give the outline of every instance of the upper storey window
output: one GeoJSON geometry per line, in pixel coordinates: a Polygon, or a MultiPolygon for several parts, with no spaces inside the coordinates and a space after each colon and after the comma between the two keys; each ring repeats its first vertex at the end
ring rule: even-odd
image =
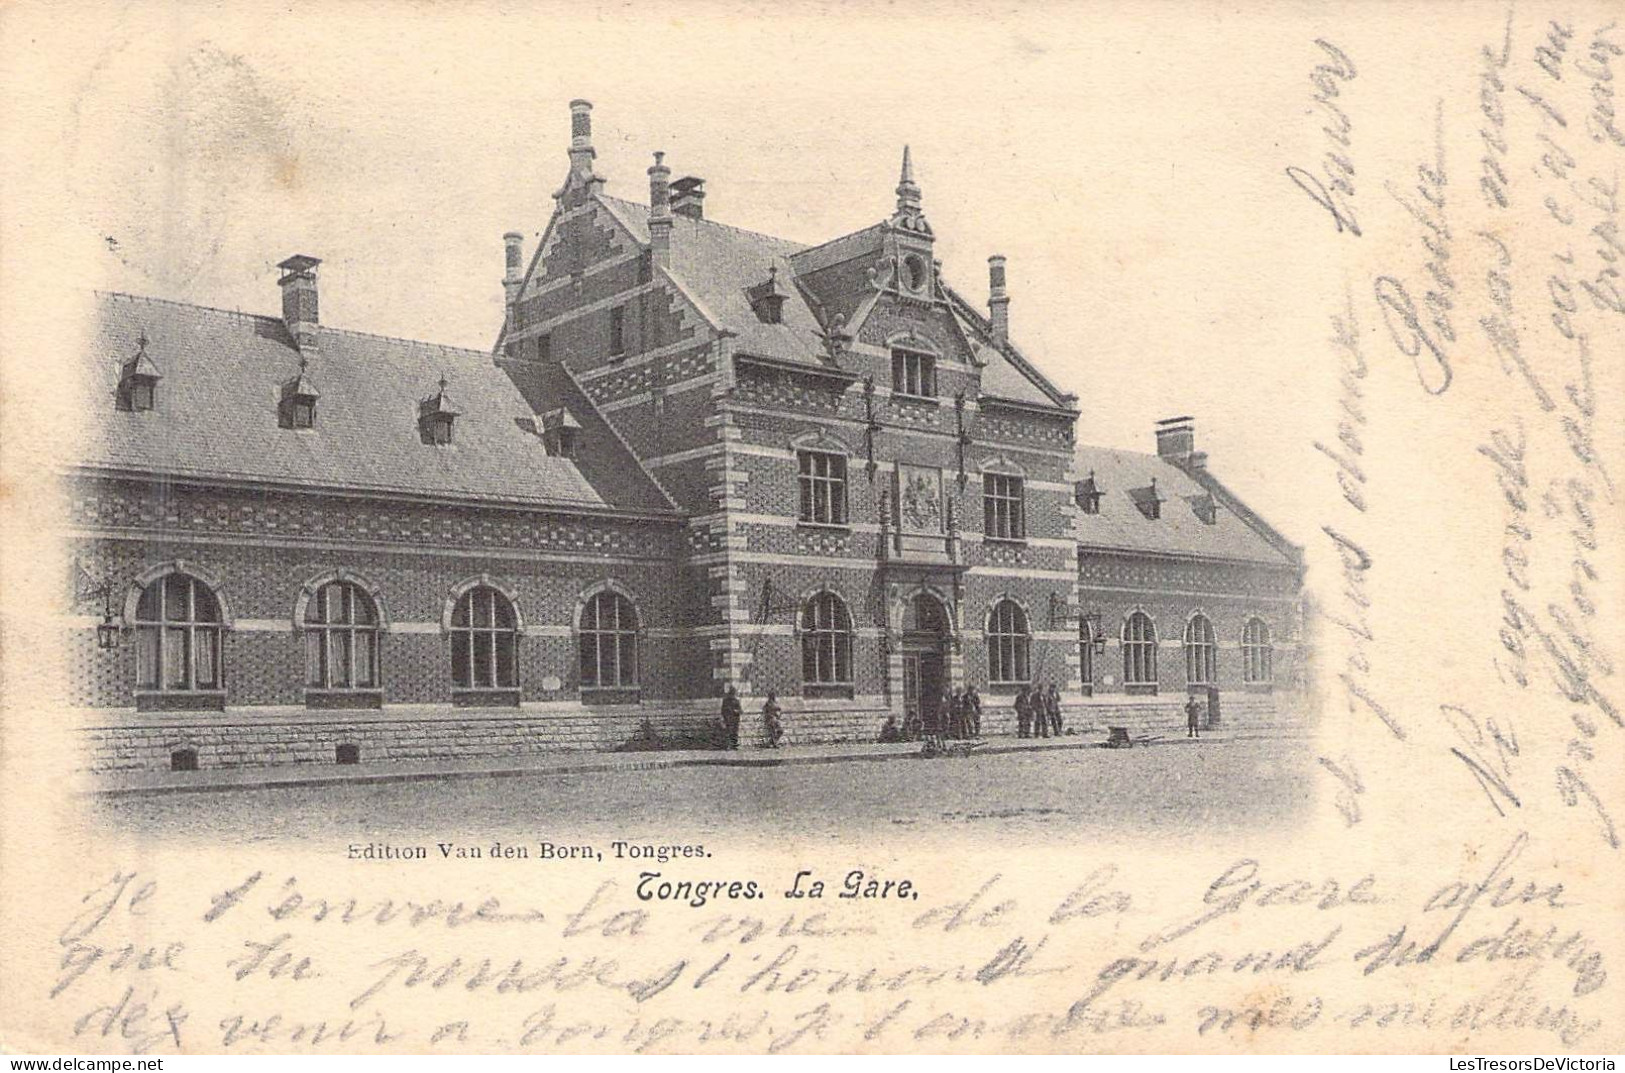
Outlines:
{"type": "Polygon", "coordinates": [[[937,397],[936,369],[936,359],[932,355],[914,351],[894,349],[892,355],[893,391],[897,394],[918,397],[937,397]]]}
{"type": "Polygon", "coordinates": [[[843,454],[803,450],[799,455],[800,479],[800,521],[808,523],[842,525],[847,524],[847,458],[843,454]]]}
{"type": "Polygon", "coordinates": [[[1024,483],[1020,476],[989,473],[984,475],[984,535],[992,539],[1021,540],[1025,538],[1024,499],[1024,483]]]}
{"type": "Polygon", "coordinates": [[[614,355],[620,355],[625,353],[625,306],[618,306],[610,309],[609,342],[609,354],[614,355]]]}

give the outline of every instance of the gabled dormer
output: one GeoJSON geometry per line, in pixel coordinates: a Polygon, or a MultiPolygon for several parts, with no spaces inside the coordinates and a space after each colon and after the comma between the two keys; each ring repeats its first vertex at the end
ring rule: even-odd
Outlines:
{"type": "Polygon", "coordinates": [[[284,428],[297,430],[312,429],[314,425],[316,405],[320,394],[309,376],[307,359],[302,354],[298,373],[281,385],[278,408],[279,425],[284,428]]]}
{"type": "Polygon", "coordinates": [[[1087,478],[1074,483],[1074,496],[1077,506],[1086,515],[1099,515],[1103,491],[1096,479],[1095,471],[1091,469],[1087,478]]]}
{"type": "Polygon", "coordinates": [[[1214,495],[1204,492],[1203,494],[1185,497],[1195,516],[1205,525],[1217,525],[1218,505],[1214,495]]]}
{"type": "Polygon", "coordinates": [[[789,290],[779,281],[777,265],[770,265],[768,271],[768,276],[766,281],[748,289],[747,296],[753,311],[761,322],[767,324],[781,324],[784,304],[789,297],[789,290]]]}
{"type": "Polygon", "coordinates": [[[1138,509],[1147,520],[1158,520],[1161,516],[1161,509],[1164,498],[1158,490],[1156,478],[1152,477],[1149,486],[1129,489],[1128,493],[1138,509]]]}
{"type": "Polygon", "coordinates": [[[544,445],[549,455],[573,460],[578,457],[583,426],[567,408],[561,407],[541,415],[541,429],[544,445]]]}
{"type": "Polygon", "coordinates": [[[429,445],[446,446],[453,442],[454,422],[461,414],[446,392],[447,380],[443,374],[438,383],[437,393],[420,400],[418,423],[422,442],[429,445]]]}
{"type": "Polygon", "coordinates": [[[154,410],[156,403],[157,383],[163,376],[146,352],[148,339],[143,330],[138,340],[138,351],[122,364],[116,402],[118,409],[130,412],[144,412],[154,410]]]}

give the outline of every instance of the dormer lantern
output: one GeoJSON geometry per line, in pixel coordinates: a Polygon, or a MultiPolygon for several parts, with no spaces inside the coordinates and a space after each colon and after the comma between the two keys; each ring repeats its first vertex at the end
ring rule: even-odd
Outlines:
{"type": "Polygon", "coordinates": [[[454,421],[460,414],[446,391],[448,381],[443,374],[438,383],[438,392],[419,401],[419,428],[422,442],[429,445],[444,446],[452,444],[454,421]]]}
{"type": "Polygon", "coordinates": [[[579,451],[582,426],[569,410],[561,407],[543,414],[541,420],[542,433],[545,447],[550,456],[575,459],[579,451]]]}
{"type": "Polygon", "coordinates": [[[148,339],[144,332],[139,336],[137,353],[122,365],[117,398],[118,409],[133,412],[145,412],[155,409],[156,385],[162,374],[146,353],[148,339]]]}
{"type": "Polygon", "coordinates": [[[1161,506],[1163,499],[1157,488],[1156,478],[1152,477],[1149,487],[1132,489],[1130,494],[1141,513],[1149,520],[1160,520],[1161,506]]]}
{"type": "Polygon", "coordinates": [[[279,424],[284,428],[297,430],[312,429],[314,425],[314,412],[319,393],[308,375],[307,360],[302,353],[299,374],[283,383],[279,403],[279,424]]]}
{"type": "Polygon", "coordinates": [[[1217,525],[1218,504],[1214,496],[1210,493],[1205,493],[1201,495],[1189,497],[1187,500],[1198,519],[1206,525],[1217,525]]]}
{"type": "Polygon", "coordinates": [[[748,289],[747,294],[753,311],[761,322],[767,324],[777,324],[782,322],[782,312],[783,306],[789,295],[788,290],[778,281],[778,269],[776,265],[769,267],[768,279],[764,282],[748,289]]]}
{"type": "Polygon", "coordinates": [[[1103,493],[1096,480],[1095,471],[1091,470],[1087,478],[1081,481],[1076,482],[1074,487],[1075,501],[1083,514],[1096,515],[1100,513],[1100,503],[1103,493]]]}

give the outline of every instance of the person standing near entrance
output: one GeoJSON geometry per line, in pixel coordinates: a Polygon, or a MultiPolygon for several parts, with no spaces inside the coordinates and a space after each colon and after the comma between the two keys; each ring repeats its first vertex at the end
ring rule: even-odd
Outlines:
{"type": "Polygon", "coordinates": [[[764,731],[769,749],[778,749],[784,735],[781,719],[781,710],[776,698],[776,691],[769,690],[762,712],[764,724],[764,731]]]}
{"type": "Polygon", "coordinates": [[[742,716],[742,706],[734,687],[730,685],[726,687],[721,709],[721,718],[723,726],[723,748],[737,750],[739,746],[739,729],[742,716]]]}
{"type": "Polygon", "coordinates": [[[965,702],[962,689],[954,686],[948,701],[950,716],[950,736],[955,739],[963,739],[968,737],[965,702]]]}
{"type": "Polygon", "coordinates": [[[1046,695],[1046,711],[1050,721],[1051,734],[1059,738],[1062,734],[1062,715],[1061,700],[1058,688],[1055,684],[1051,682],[1046,695]]]}
{"type": "Polygon", "coordinates": [[[1019,688],[1014,703],[1018,726],[1018,737],[1025,738],[1031,737],[1033,714],[1033,707],[1028,687],[1024,685],[1019,688]]]}
{"type": "Polygon", "coordinates": [[[1201,707],[1194,695],[1188,698],[1185,710],[1187,717],[1188,731],[1187,738],[1199,738],[1199,718],[1201,707]]]}
{"type": "Polygon", "coordinates": [[[1030,699],[1033,724],[1033,736],[1039,738],[1049,738],[1049,722],[1046,699],[1042,688],[1036,685],[1031,688],[1030,699]]]}
{"type": "Polygon", "coordinates": [[[971,686],[966,689],[965,701],[966,718],[969,732],[972,737],[980,739],[982,731],[981,726],[982,705],[975,686],[971,686]]]}

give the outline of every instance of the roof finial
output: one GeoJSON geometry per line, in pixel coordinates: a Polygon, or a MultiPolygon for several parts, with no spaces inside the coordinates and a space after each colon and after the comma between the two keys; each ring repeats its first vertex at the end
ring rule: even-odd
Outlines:
{"type": "Polygon", "coordinates": [[[138,352],[144,355],[149,340],[143,327],[138,338],[138,352]]]}
{"type": "Polygon", "coordinates": [[[448,381],[443,369],[438,382],[438,384],[441,392],[444,392],[448,385],[448,381]]]}
{"type": "Polygon", "coordinates": [[[903,213],[917,213],[920,207],[920,188],[914,179],[910,148],[906,144],[903,153],[899,184],[896,189],[898,212],[903,213]]]}

